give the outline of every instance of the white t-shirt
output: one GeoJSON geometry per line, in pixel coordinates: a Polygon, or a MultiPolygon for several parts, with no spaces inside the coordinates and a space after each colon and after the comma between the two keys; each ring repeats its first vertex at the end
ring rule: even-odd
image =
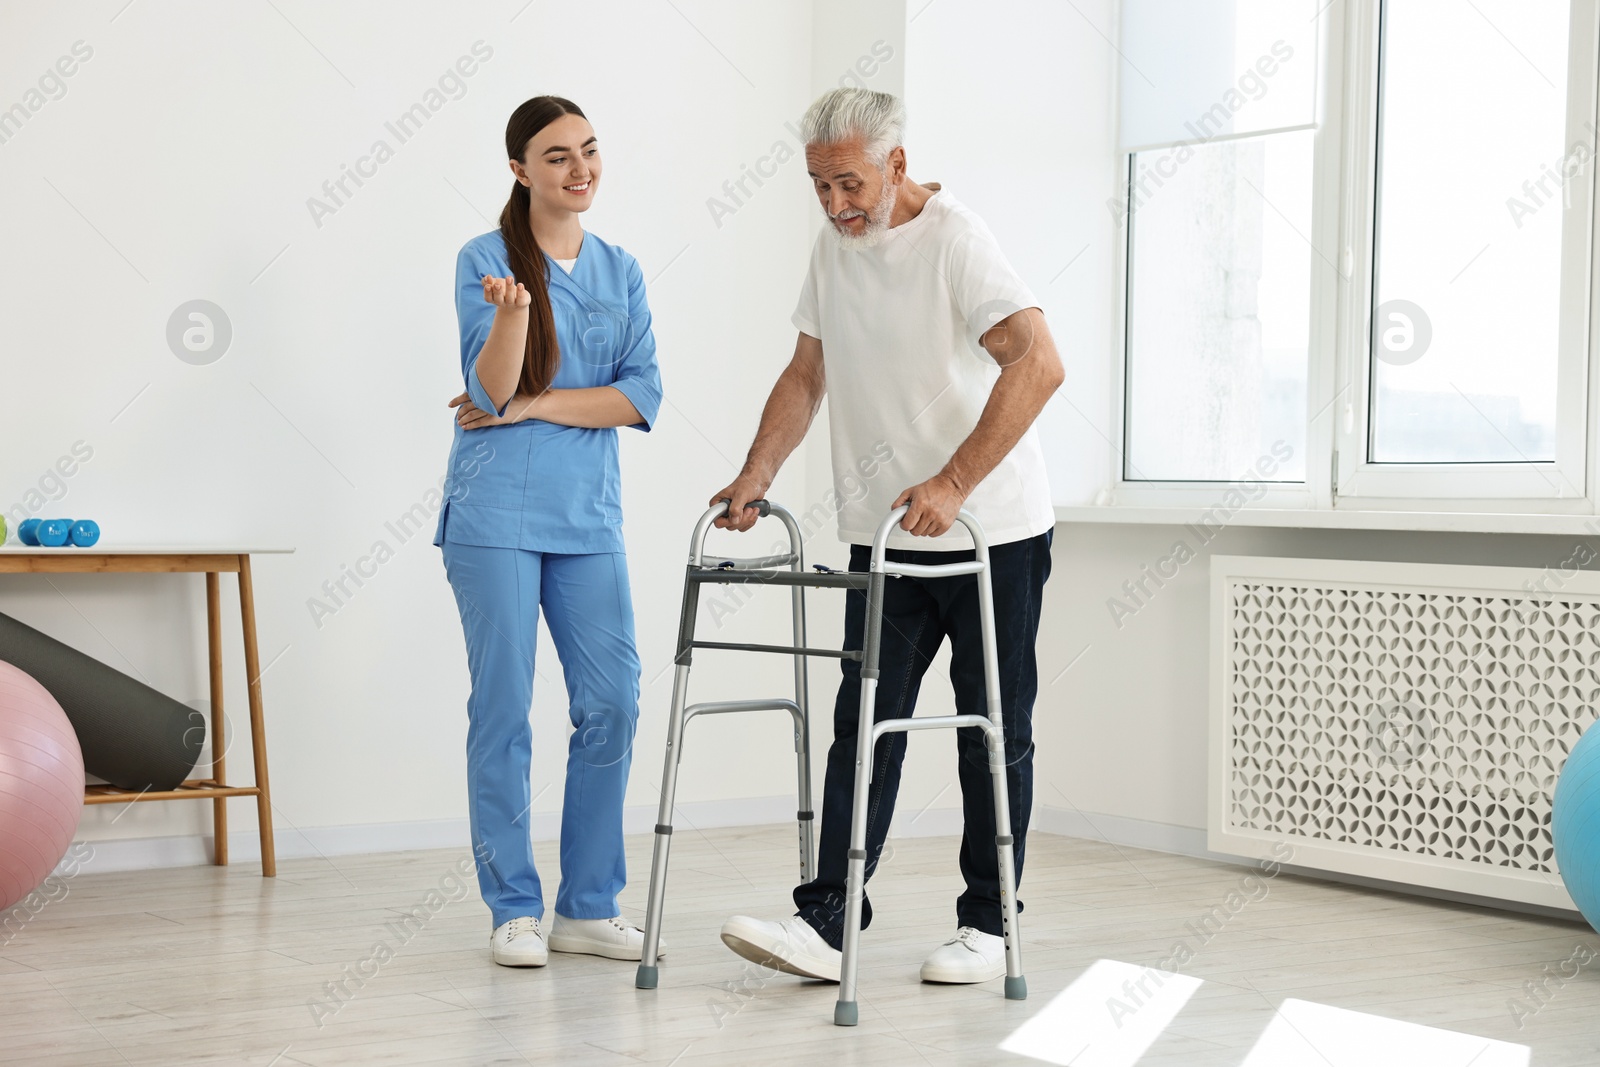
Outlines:
{"type": "MultiPolygon", "coordinates": [[[[977,339],[1012,312],[1040,305],[1010,265],[984,222],[947,192],[935,192],[916,217],[890,230],[876,247],[846,250],[826,228],[818,236],[792,323],[823,343],[835,491],[821,511],[836,511],[840,540],[867,545],[901,492],[937,474],[975,427],[1001,371],[977,339]]],[[[1034,537],[1053,527],[1055,518],[1037,431],[1030,427],[1012,450],[974,489],[963,506],[977,518],[990,545],[1034,537]]],[[[972,547],[964,526],[958,523],[939,538],[917,537],[895,527],[887,542],[892,547],[946,552],[972,547]]],[[[815,506],[807,513],[813,525],[825,521],[815,506]]]]}
{"type": "Polygon", "coordinates": [[[565,271],[570,275],[575,266],[577,256],[570,259],[556,259],[552,258],[565,271]]]}

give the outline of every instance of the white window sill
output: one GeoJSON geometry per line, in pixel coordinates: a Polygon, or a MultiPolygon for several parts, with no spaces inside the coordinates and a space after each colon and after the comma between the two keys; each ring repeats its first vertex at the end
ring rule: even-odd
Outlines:
{"type": "Polygon", "coordinates": [[[1215,507],[1197,507],[1116,505],[1100,506],[1056,506],[1056,522],[1181,526],[1198,521],[1203,512],[1213,511],[1212,526],[1490,533],[1550,535],[1600,535],[1600,516],[1586,514],[1514,513],[1457,513],[1405,511],[1242,508],[1219,524],[1215,520],[1215,507]]]}

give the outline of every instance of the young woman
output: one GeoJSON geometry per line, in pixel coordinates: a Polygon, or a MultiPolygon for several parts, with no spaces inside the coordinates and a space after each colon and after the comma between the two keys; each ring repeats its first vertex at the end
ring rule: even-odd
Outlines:
{"type": "Polygon", "coordinates": [[[516,182],[496,230],[471,239],[457,256],[456,291],[465,392],[450,403],[458,409],[446,494],[435,537],[462,617],[471,679],[467,749],[470,823],[482,896],[492,912],[492,959],[506,966],[543,966],[551,949],[635,960],[642,954],[642,931],[620,919],[617,896],[625,882],[622,808],[637,714],[640,674],[621,524],[617,427],[651,428],[662,396],[642,273],[633,256],[583,230],[579,219],[593,202],[602,171],[595,133],[577,104],[545,95],[521,104],[509,119],[505,145],[516,182]],[[563,667],[572,721],[560,842],[561,882],[549,928],[529,833],[532,693],[538,616],[542,609],[563,667]]]}

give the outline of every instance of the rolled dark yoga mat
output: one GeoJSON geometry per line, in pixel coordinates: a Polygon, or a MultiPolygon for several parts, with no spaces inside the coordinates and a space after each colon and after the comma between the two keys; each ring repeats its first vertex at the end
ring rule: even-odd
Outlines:
{"type": "Polygon", "coordinates": [[[205,715],[114,669],[4,614],[0,614],[0,658],[23,670],[44,686],[62,707],[78,736],[86,772],[125,790],[158,792],[174,788],[189,776],[199,758],[206,733],[205,715]]]}

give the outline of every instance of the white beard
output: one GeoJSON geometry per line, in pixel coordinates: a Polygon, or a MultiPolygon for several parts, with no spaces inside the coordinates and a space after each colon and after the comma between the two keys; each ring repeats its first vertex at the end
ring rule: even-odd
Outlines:
{"type": "Polygon", "coordinates": [[[866,214],[866,222],[862,233],[853,235],[840,232],[833,215],[829,215],[829,230],[842,249],[855,252],[865,251],[878,245],[888,233],[895,197],[894,187],[886,179],[879,202],[866,214]]]}

